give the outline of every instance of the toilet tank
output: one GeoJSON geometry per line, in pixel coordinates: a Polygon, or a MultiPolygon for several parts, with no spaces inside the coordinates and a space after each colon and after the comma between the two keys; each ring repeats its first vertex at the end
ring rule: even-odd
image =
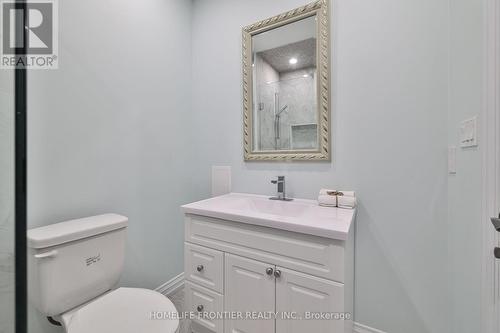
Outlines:
{"type": "Polygon", "coordinates": [[[107,214],[68,221],[28,230],[28,280],[30,302],[41,312],[47,316],[54,316],[59,315],[96,297],[113,288],[117,283],[123,270],[125,253],[127,217],[115,214],[107,214]]]}

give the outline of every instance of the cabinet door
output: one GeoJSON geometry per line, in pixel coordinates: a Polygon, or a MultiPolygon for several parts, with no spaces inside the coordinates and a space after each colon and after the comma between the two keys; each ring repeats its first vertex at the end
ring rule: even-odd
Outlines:
{"type": "Polygon", "coordinates": [[[332,318],[336,314],[340,314],[344,311],[343,308],[344,288],[343,284],[323,279],[283,268],[277,267],[277,270],[281,273],[280,277],[276,279],[276,309],[278,316],[276,322],[276,333],[302,333],[306,332],[323,333],[344,333],[344,320],[332,318]],[[322,313],[329,317],[318,318],[322,313]],[[296,315],[295,319],[290,318],[291,315],[296,315]],[[312,313],[316,317],[310,317],[312,313]]]}
{"type": "Polygon", "coordinates": [[[225,253],[225,297],[224,302],[226,311],[241,314],[244,318],[232,319],[227,319],[224,325],[226,333],[274,333],[275,326],[275,322],[274,318],[266,319],[247,318],[247,314],[255,312],[275,313],[275,279],[273,275],[268,275],[265,271],[269,268],[276,268],[272,265],[225,253]]]}

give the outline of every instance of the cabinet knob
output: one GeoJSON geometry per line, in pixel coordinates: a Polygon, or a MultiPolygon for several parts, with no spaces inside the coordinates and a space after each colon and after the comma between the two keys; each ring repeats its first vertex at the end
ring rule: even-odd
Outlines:
{"type": "Polygon", "coordinates": [[[202,305],[198,305],[197,307],[197,311],[200,312],[202,312],[204,310],[204,306],[202,305]]]}
{"type": "Polygon", "coordinates": [[[273,268],[270,267],[266,269],[266,274],[270,276],[272,275],[274,271],[273,268]]]}
{"type": "Polygon", "coordinates": [[[200,272],[204,270],[204,266],[202,265],[198,265],[196,269],[197,269],[198,272],[200,272]]]}
{"type": "Polygon", "coordinates": [[[276,270],[274,273],[274,275],[276,278],[280,278],[281,276],[281,271],[280,270],[276,270]]]}

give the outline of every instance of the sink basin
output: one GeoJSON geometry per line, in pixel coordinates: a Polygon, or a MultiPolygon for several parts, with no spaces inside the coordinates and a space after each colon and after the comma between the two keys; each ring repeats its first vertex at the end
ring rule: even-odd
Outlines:
{"type": "Polygon", "coordinates": [[[270,200],[266,197],[261,197],[246,195],[238,195],[234,194],[232,195],[224,196],[223,201],[224,199],[225,208],[256,213],[276,215],[279,216],[298,217],[302,216],[309,208],[311,206],[297,201],[293,202],[287,201],[270,200]]]}
{"type": "Polygon", "coordinates": [[[346,240],[350,228],[355,215],[355,210],[319,206],[316,200],[295,199],[291,201],[285,201],[269,200],[268,196],[238,193],[232,193],[212,198],[181,206],[184,213],[205,216],[238,222],[263,226],[341,240],[346,240]]]}

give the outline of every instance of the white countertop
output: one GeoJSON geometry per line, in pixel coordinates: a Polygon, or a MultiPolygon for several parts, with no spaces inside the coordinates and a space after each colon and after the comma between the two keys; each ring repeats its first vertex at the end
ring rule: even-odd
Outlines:
{"type": "Polygon", "coordinates": [[[267,227],[323,237],[333,239],[346,240],[356,213],[355,209],[348,209],[319,206],[316,200],[295,199],[291,201],[285,201],[269,200],[268,196],[238,193],[231,193],[226,195],[216,197],[184,205],[182,209],[185,214],[193,214],[267,227]]]}

